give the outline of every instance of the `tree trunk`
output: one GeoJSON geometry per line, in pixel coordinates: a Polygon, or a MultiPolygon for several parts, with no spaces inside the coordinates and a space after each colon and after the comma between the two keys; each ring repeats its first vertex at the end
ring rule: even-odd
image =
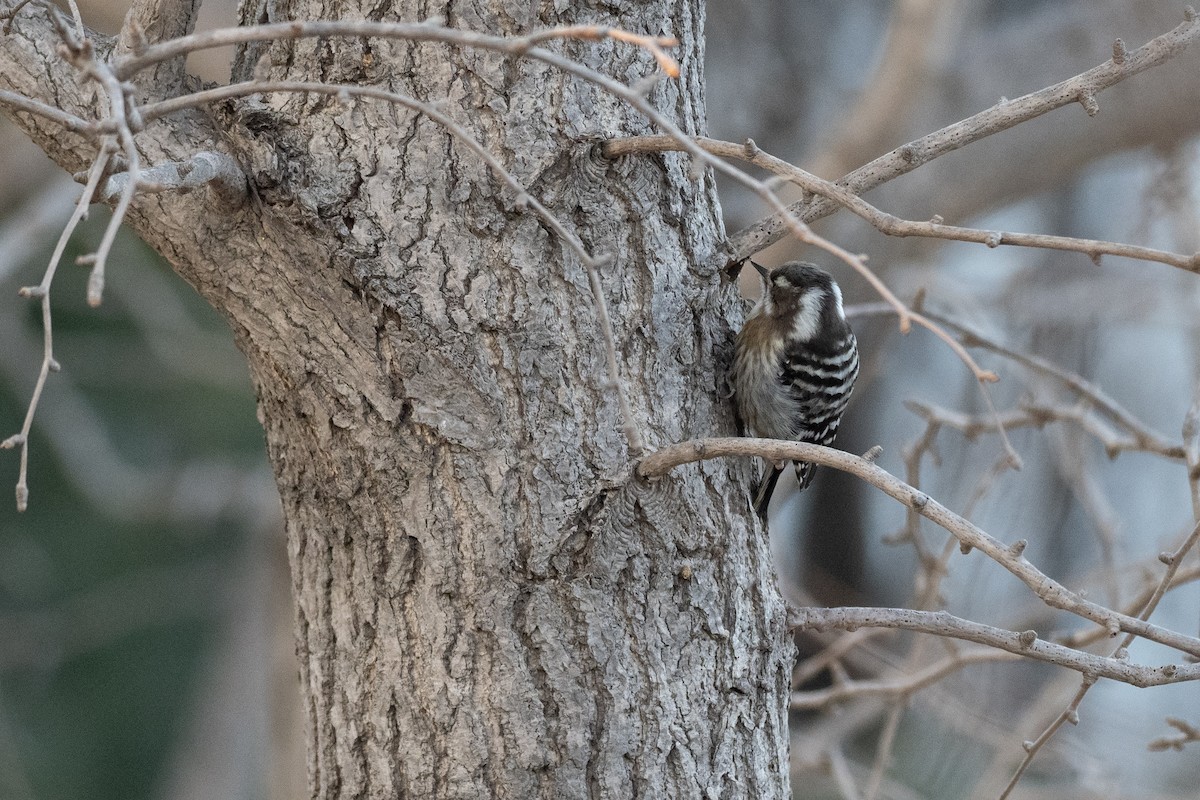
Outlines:
{"type": "MultiPolygon", "coordinates": [[[[231,209],[212,191],[139,196],[128,221],[228,318],[250,363],[287,524],[314,798],[788,797],[786,701],[792,648],[764,534],[748,509],[749,464],[712,462],[687,467],[656,483],[635,482],[586,275],[577,258],[461,143],[429,119],[374,101],[273,94],[155,123],[137,139],[149,164],[211,147],[234,154],[247,169],[253,202],[231,209]]],[[[638,114],[590,85],[538,62],[443,46],[374,40],[307,40],[246,47],[235,65],[235,80],[252,76],[380,85],[433,103],[465,126],[590,247],[616,256],[601,276],[613,319],[621,375],[639,428],[650,446],[732,430],[725,369],[740,311],[736,291],[706,266],[722,232],[713,183],[677,154],[604,161],[593,144],[602,138],[651,132],[638,114]]],[[[703,133],[702,2],[613,2],[590,8],[501,0],[478,0],[436,8],[399,2],[385,19],[415,20],[440,12],[449,26],[510,35],[559,24],[593,23],[680,37],[681,78],[656,84],[649,98],[688,132],[703,133]]],[[[0,45],[0,76],[17,90],[83,110],[98,106],[53,54],[54,35],[43,10],[30,6],[0,45]]],[[[570,41],[551,45],[606,75],[630,82],[655,69],[648,53],[622,43],[570,41]]],[[[243,22],[378,16],[377,7],[265,2],[242,10],[243,22]]],[[[31,135],[69,169],[79,169],[95,146],[22,118],[31,135]]]]}

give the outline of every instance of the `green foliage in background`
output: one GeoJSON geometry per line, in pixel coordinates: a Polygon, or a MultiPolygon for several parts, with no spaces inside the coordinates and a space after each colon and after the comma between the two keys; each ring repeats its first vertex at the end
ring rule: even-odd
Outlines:
{"type": "MultiPolygon", "coordinates": [[[[18,515],[12,493],[18,466],[17,451],[0,452],[0,763],[0,798],[149,799],[162,790],[163,772],[194,711],[196,681],[205,668],[205,653],[229,608],[226,583],[253,525],[236,507],[180,505],[181,488],[215,475],[266,470],[248,377],[225,323],[144,246],[127,235],[115,249],[105,305],[91,310],[84,301],[87,271],[73,266],[75,256],[94,247],[108,213],[99,212],[78,232],[54,286],[55,353],[64,370],[51,378],[31,437],[30,510],[18,515]],[[75,439],[68,425],[48,434],[67,381],[96,419],[67,418],[89,434],[75,439]],[[81,474],[80,463],[64,463],[63,440],[115,457],[113,474],[81,474]],[[88,499],[99,489],[107,494],[107,512],[88,499]]],[[[24,370],[0,372],[0,439],[19,430],[41,358],[41,316],[38,304],[16,297],[17,286],[37,283],[53,242],[47,242],[0,285],[0,314],[17,320],[24,335],[0,344],[24,370]]]]}

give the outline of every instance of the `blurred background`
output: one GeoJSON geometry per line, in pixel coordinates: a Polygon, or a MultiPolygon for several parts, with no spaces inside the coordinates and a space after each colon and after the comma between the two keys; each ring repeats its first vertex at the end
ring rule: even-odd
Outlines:
{"type": "MultiPolygon", "coordinates": [[[[1183,8],[1172,2],[929,0],[809,2],[710,2],[707,101],[711,136],[736,142],[751,136],[761,148],[832,180],[890,150],[990,106],[1074,76],[1109,59],[1116,37],[1132,49],[1183,22],[1183,8]]],[[[1200,51],[1190,53],[1099,94],[1100,114],[1091,118],[1076,104],[969,146],[865,195],[877,207],[910,220],[942,215],[948,224],[1111,240],[1194,254],[1200,247],[1197,176],[1200,51]]],[[[1139,420],[1175,444],[1197,389],[1198,276],[1162,265],[1106,257],[1097,265],[1081,254],[885,237],[844,211],[815,225],[816,232],[869,259],[869,264],[902,299],[924,290],[926,308],[948,313],[1010,349],[1042,357],[1096,384],[1139,420]]],[[[1029,540],[1026,557],[1067,587],[1120,608],[1163,573],[1156,554],[1176,548],[1195,524],[1185,465],[1156,455],[1131,451],[1110,460],[1101,444],[1078,425],[1061,422],[1009,432],[1023,469],[997,470],[1004,453],[996,435],[965,436],[945,425],[920,463],[921,488],[1003,541],[1029,540]]],[[[921,692],[889,702],[873,696],[793,715],[793,784],[797,797],[998,798],[1031,741],[1067,707],[1081,684],[1077,675],[1036,663],[971,666],[921,692]],[[835,761],[850,780],[835,781],[835,761]]],[[[895,503],[850,477],[824,470],[807,493],[774,500],[771,529],[781,580],[790,599],[800,604],[913,606],[930,583],[912,543],[902,541],[906,516],[895,503]]],[[[1194,798],[1200,777],[1197,752],[1149,752],[1149,742],[1175,732],[1163,721],[1168,714],[1200,723],[1200,687],[1187,684],[1145,691],[1103,682],[1084,698],[1077,728],[1066,724],[1038,754],[1013,798],[1194,798]]],[[[912,401],[987,420],[984,398],[962,362],[925,330],[899,335],[894,317],[852,317],[864,359],[857,389],[842,423],[838,447],[860,454],[880,444],[880,466],[912,481],[908,455],[927,432],[926,421],[905,406],[912,401]]],[[[1044,636],[1078,629],[1078,621],[1052,611],[984,556],[945,549],[946,534],[927,524],[919,529],[928,553],[949,558],[931,607],[1012,630],[1035,629],[1044,636]]],[[[803,689],[818,689],[847,678],[889,680],[947,658],[943,645],[909,635],[875,635],[827,669],[797,677],[803,689]]],[[[1036,406],[1091,412],[1076,393],[993,353],[975,349],[976,359],[1002,377],[990,390],[1001,414],[1036,406]]],[[[1200,622],[1195,552],[1186,560],[1192,582],[1170,593],[1152,617],[1156,623],[1196,636],[1200,622]]],[[[849,304],[878,301],[862,279],[823,253],[783,242],[757,259],[771,265],[796,257],[816,261],[835,273],[849,304]]],[[[725,185],[721,193],[727,231],[735,232],[763,216],[758,200],[725,185]]],[[[1163,664],[1180,657],[1141,641],[1129,653],[1137,663],[1163,664]]],[[[799,638],[801,658],[815,656],[835,637],[799,638]]],[[[1108,655],[1115,644],[1104,641],[1091,649],[1108,655]]],[[[746,293],[759,292],[752,275],[746,293]]]]}
{"type": "MultiPolygon", "coordinates": [[[[10,497],[0,510],[0,799],[299,798],[305,792],[287,569],[276,495],[264,454],[248,376],[224,323],[134,237],[122,238],[114,254],[104,306],[89,310],[74,255],[95,248],[108,212],[98,207],[76,235],[54,288],[55,350],[64,370],[51,378],[32,433],[29,510],[18,516],[10,497]]],[[[1118,36],[1132,49],[1182,22],[1183,7],[1172,2],[1112,0],[715,0],[709,4],[707,63],[710,134],[734,142],[751,136],[764,149],[829,179],[969,114],[1077,74],[1106,60],[1118,36]]],[[[1196,169],[1200,128],[1200,50],[1101,93],[1098,117],[1071,106],[949,155],[868,195],[870,202],[896,215],[980,227],[1092,237],[1191,253],[1200,248],[1196,169]]],[[[885,238],[843,212],[818,224],[819,233],[870,258],[870,265],[905,299],[924,288],[928,307],[952,313],[1001,344],[1041,356],[1094,382],[1149,427],[1176,443],[1198,381],[1198,278],[1167,266],[1054,252],[885,238]]],[[[1079,426],[1057,423],[1009,434],[1025,468],[999,473],[999,440],[942,429],[922,467],[922,488],[1002,540],[1029,539],[1029,559],[1063,583],[1104,603],[1126,604],[1194,523],[1185,469],[1180,462],[1136,451],[1111,459],[1079,426]]],[[[1068,704],[1080,684],[1073,672],[1027,664],[984,664],[965,670],[896,706],[874,698],[794,716],[793,769],[797,798],[842,797],[831,758],[865,788],[879,761],[878,798],[996,797],[1031,739],[1068,704]]],[[[796,603],[910,605],[921,573],[912,544],[886,544],[906,522],[898,505],[827,469],[804,495],[777,494],[771,525],[782,584],[796,603]]],[[[1137,689],[1104,683],[1085,698],[1079,726],[1060,731],[1041,752],[1014,798],[1194,798],[1200,781],[1198,750],[1148,752],[1171,713],[1200,724],[1200,686],[1137,689]]],[[[0,439],[19,429],[42,355],[39,307],[16,297],[17,287],[36,283],[79,189],[6,122],[0,119],[0,439]]],[[[927,429],[905,400],[979,416],[986,408],[963,364],[926,331],[900,336],[892,317],[855,317],[865,366],[838,445],[855,453],[882,445],[881,466],[904,477],[906,452],[927,429]]],[[[1075,629],[984,557],[954,553],[936,606],[979,621],[1048,634],[1075,629]]],[[[1001,357],[978,351],[979,360],[1003,378],[991,391],[1002,411],[1033,402],[1070,407],[1079,397],[1001,357]]],[[[886,676],[917,657],[911,636],[874,636],[844,661],[855,677],[886,676]]],[[[804,257],[834,271],[850,305],[878,300],[848,269],[815,252],[782,245],[759,257],[765,264],[804,257]]],[[[1200,620],[1200,589],[1193,583],[1170,592],[1153,621],[1195,636],[1200,620]]],[[[722,186],[725,223],[730,234],[764,215],[759,201],[722,186]]],[[[99,31],[116,32],[125,4],[88,3],[83,18],[99,31]]],[[[190,66],[209,80],[227,80],[229,53],[214,53],[190,66]]],[[[233,24],[233,5],[211,1],[203,6],[201,27],[233,24]]],[[[1130,653],[1138,663],[1166,663],[1170,653],[1139,642],[1130,653]]],[[[2,453],[0,487],[16,482],[17,454],[2,453]]],[[[944,534],[925,528],[932,550],[942,551],[944,534]]],[[[801,640],[802,656],[825,643],[801,640]]],[[[804,685],[829,683],[828,669],[804,685]]]]}

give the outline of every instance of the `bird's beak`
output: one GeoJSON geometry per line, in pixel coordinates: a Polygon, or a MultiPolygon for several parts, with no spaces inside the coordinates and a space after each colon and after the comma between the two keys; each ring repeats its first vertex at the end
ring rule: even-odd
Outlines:
{"type": "Polygon", "coordinates": [[[770,270],[754,261],[750,260],[751,265],[753,266],[760,275],[764,281],[768,280],[770,274],[770,270]]]}

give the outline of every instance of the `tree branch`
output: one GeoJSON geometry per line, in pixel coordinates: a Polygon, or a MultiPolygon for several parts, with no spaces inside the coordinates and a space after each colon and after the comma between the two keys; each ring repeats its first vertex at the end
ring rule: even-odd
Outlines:
{"type": "MultiPolygon", "coordinates": [[[[1014,632],[959,618],[942,611],[935,612],[896,608],[874,608],[844,607],[832,608],[808,607],[798,610],[792,622],[797,628],[821,631],[832,629],[851,630],[870,627],[908,630],[983,644],[1014,654],[1068,668],[1088,676],[1108,678],[1142,688],[1196,680],[1200,680],[1200,665],[1168,665],[1157,667],[1132,664],[1123,659],[1109,658],[1069,648],[1040,639],[1034,631],[1014,632]]],[[[928,683],[937,679],[929,676],[928,683]]]]}
{"type": "Polygon", "coordinates": [[[35,385],[20,432],[0,442],[0,447],[5,450],[20,446],[20,464],[15,491],[17,511],[25,511],[28,504],[28,454],[29,436],[38,404],[50,372],[58,372],[61,367],[54,357],[52,316],[50,302],[50,293],[54,275],[71,235],[80,221],[85,218],[91,199],[110,158],[110,149],[104,148],[94,162],[89,173],[86,186],[59,238],[41,282],[35,287],[25,287],[20,290],[21,296],[39,299],[41,304],[43,331],[43,358],[35,385]]]}
{"type": "MultiPolygon", "coordinates": [[[[827,180],[761,150],[751,140],[743,145],[700,137],[695,142],[709,153],[724,158],[736,158],[763,168],[801,188],[806,192],[824,198],[854,213],[885,235],[899,237],[921,237],[983,244],[990,248],[1006,245],[1083,253],[1096,261],[1104,254],[1162,263],[1191,272],[1200,272],[1200,253],[1188,255],[1128,244],[1063,236],[978,229],[944,224],[940,216],[925,222],[902,219],[879,209],[837,183],[827,180]]],[[[680,150],[679,144],[667,136],[645,136],[611,140],[605,143],[605,153],[611,157],[640,152],[663,152],[680,150]]],[[[751,252],[731,262],[739,264],[755,253],[751,252]]]]}
{"type": "Polygon", "coordinates": [[[1184,635],[1107,608],[1079,596],[1040,571],[1023,556],[1026,540],[1006,545],[928,496],[863,458],[835,449],[812,444],[779,440],[733,437],[698,439],[667,446],[649,454],[635,468],[635,474],[646,478],[661,476],[678,466],[712,458],[758,456],[771,462],[802,461],[830,467],[854,475],[948,531],[966,548],[979,549],[1024,583],[1048,606],[1071,612],[1106,628],[1112,637],[1122,630],[1200,658],[1200,639],[1184,635]]]}
{"type": "MultiPolygon", "coordinates": [[[[229,207],[238,207],[247,195],[246,176],[235,160],[226,154],[209,151],[196,153],[188,162],[166,162],[140,171],[136,189],[144,193],[154,193],[168,191],[190,191],[211,184],[229,207]]],[[[109,177],[97,193],[95,201],[107,203],[124,192],[131,177],[129,172],[122,172],[109,177]]]]}
{"type": "MultiPolygon", "coordinates": [[[[1164,63],[1180,53],[1200,38],[1200,21],[1189,6],[1183,24],[1155,38],[1137,50],[1127,53],[1120,63],[1110,60],[1075,77],[1011,101],[1002,102],[986,110],[906,144],[855,170],[837,181],[838,185],[856,196],[918,168],[943,155],[1061,107],[1078,102],[1093,116],[1098,109],[1095,98],[1099,92],[1143,71],[1164,63]]],[[[772,217],[760,221],[731,236],[727,264],[739,263],[788,234],[786,219],[772,217]]],[[[803,200],[788,207],[790,213],[808,223],[834,213],[840,206],[828,199],[803,200]]]]}
{"type": "MultiPolygon", "coordinates": [[[[1040,750],[1066,722],[1077,723],[1079,705],[1096,681],[1094,675],[1086,675],[1070,705],[1031,742],[1025,742],[1026,754],[1002,794],[1001,800],[1009,795],[1040,750]]],[[[1200,539],[1200,520],[1173,553],[1161,553],[1158,559],[1168,566],[1155,589],[1138,616],[1142,620],[1148,620],[1171,585],[1182,561],[1200,539]]],[[[1135,638],[1135,634],[1129,633],[1113,652],[1113,658],[1127,658],[1128,648],[1135,638]]],[[[1194,664],[1183,669],[1191,670],[1199,666],[1194,664]]]]}
{"type": "MultiPolygon", "coordinates": [[[[940,681],[951,674],[974,664],[1017,660],[1026,655],[988,646],[953,655],[913,673],[890,679],[870,680],[857,680],[811,691],[796,691],[791,694],[790,710],[824,709],[841,702],[874,697],[897,699],[907,697],[940,681]]],[[[880,630],[886,627],[866,626],[858,630],[880,630]]],[[[932,630],[922,630],[918,632],[939,633],[932,630]]],[[[879,609],[886,612],[892,609],[879,609]]]]}
{"type": "Polygon", "coordinates": [[[1177,735],[1161,737],[1152,741],[1148,745],[1148,749],[1152,751],[1162,751],[1170,749],[1182,751],[1186,743],[1200,741],[1200,727],[1180,718],[1172,717],[1166,717],[1167,724],[1179,731],[1177,735]]]}
{"type": "MultiPolygon", "coordinates": [[[[115,54],[120,58],[144,52],[151,42],[161,42],[193,33],[200,6],[200,0],[134,0],[126,16],[118,38],[115,54]]],[[[133,78],[139,90],[139,100],[156,99],[174,94],[184,88],[186,75],[186,64],[184,59],[158,65],[148,74],[133,78]]]]}
{"type": "Polygon", "coordinates": [[[6,105],[20,111],[38,115],[58,124],[71,131],[87,134],[96,134],[100,129],[96,123],[87,121],[77,116],[11,91],[0,90],[0,104],[6,105]]]}
{"type": "MultiPolygon", "coordinates": [[[[1185,457],[1183,445],[1169,440],[1151,429],[1135,417],[1099,387],[1081,376],[1067,370],[1042,357],[1021,352],[1008,347],[984,335],[965,323],[945,313],[925,310],[923,314],[937,323],[957,332],[961,337],[962,345],[969,348],[982,348],[1007,358],[1037,374],[1048,377],[1074,391],[1132,437],[1134,444],[1121,444],[1119,449],[1135,449],[1154,453],[1173,460],[1179,460],[1185,457]]],[[[895,313],[887,304],[878,303],[849,306],[844,310],[848,317],[895,313]]],[[[1092,431],[1101,441],[1106,439],[1097,431],[1092,431]]],[[[1066,418],[1066,412],[1059,412],[1058,416],[1066,418]]]]}

